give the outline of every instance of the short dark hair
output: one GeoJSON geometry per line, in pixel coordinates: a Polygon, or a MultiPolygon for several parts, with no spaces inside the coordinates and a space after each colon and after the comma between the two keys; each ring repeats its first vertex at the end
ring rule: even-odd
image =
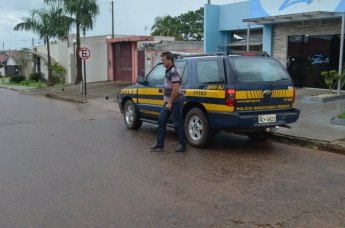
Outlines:
{"type": "Polygon", "coordinates": [[[172,52],[169,51],[161,53],[161,57],[164,57],[168,60],[172,60],[170,61],[174,62],[174,56],[172,52]]]}

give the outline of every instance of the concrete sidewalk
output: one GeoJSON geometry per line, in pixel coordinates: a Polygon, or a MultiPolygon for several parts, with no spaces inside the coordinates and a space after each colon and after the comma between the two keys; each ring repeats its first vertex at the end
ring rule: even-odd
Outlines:
{"type": "MultiPolygon", "coordinates": [[[[279,128],[277,132],[274,136],[275,139],[296,143],[316,149],[318,148],[345,154],[345,125],[339,125],[331,124],[331,119],[340,113],[345,111],[345,99],[341,99],[333,101],[323,102],[305,101],[302,97],[313,95],[321,94],[326,92],[326,90],[310,88],[296,88],[296,98],[295,107],[301,110],[301,114],[299,119],[296,123],[290,124],[291,129],[283,128],[279,128]]],[[[119,111],[117,103],[117,93],[124,87],[131,84],[123,82],[112,82],[108,81],[106,82],[88,83],[86,101],[91,104],[96,105],[108,110],[119,111]]],[[[38,95],[42,95],[53,98],[76,102],[85,103],[85,97],[82,93],[79,86],[73,85],[65,85],[63,92],[61,88],[32,89],[21,91],[26,94],[38,95]]],[[[16,90],[21,90],[17,88],[16,90]]]]}
{"type": "Polygon", "coordinates": [[[340,99],[332,101],[324,102],[309,101],[302,98],[314,95],[322,94],[327,92],[328,90],[311,88],[296,88],[296,100],[294,106],[302,111],[301,112],[299,119],[296,123],[290,124],[291,128],[292,129],[280,128],[274,136],[292,140],[296,143],[300,143],[307,146],[320,148],[345,154],[345,125],[332,124],[331,120],[339,114],[345,111],[345,99],[340,99]]]}

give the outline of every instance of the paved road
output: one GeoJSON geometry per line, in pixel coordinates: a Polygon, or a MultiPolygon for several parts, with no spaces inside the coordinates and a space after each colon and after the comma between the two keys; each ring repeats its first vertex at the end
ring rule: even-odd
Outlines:
{"type": "Polygon", "coordinates": [[[271,142],[253,144],[243,137],[221,134],[216,139],[212,147],[206,150],[190,148],[187,154],[175,154],[169,150],[174,148],[177,139],[171,131],[168,136],[167,152],[159,153],[152,153],[147,149],[154,141],[155,131],[153,126],[145,125],[138,131],[130,131],[125,128],[120,114],[91,104],[76,104],[39,97],[20,95],[15,92],[0,89],[0,227],[345,227],[345,156],[341,155],[271,142]]]}

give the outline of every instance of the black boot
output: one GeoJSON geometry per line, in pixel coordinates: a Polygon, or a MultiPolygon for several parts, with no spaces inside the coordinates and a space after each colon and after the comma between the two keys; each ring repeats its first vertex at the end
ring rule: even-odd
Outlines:
{"type": "Polygon", "coordinates": [[[175,148],[175,150],[173,151],[178,152],[186,152],[186,146],[184,146],[180,144],[175,148]]]}
{"type": "Polygon", "coordinates": [[[150,146],[151,151],[160,151],[164,149],[164,146],[158,145],[159,144],[154,144],[151,148],[150,146]]]}

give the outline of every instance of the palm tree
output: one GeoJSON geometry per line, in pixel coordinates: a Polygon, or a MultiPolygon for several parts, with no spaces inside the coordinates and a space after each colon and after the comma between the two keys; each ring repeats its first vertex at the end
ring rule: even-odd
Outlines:
{"type": "Polygon", "coordinates": [[[169,16],[166,16],[162,17],[156,17],[155,20],[154,24],[151,28],[152,33],[151,34],[151,35],[166,36],[173,36],[178,40],[180,40],[180,37],[178,31],[179,27],[178,25],[178,21],[173,18],[174,17],[169,16]]]}
{"type": "MultiPolygon", "coordinates": [[[[82,30],[84,37],[87,30],[92,30],[94,21],[96,17],[99,13],[99,8],[95,0],[44,0],[45,3],[56,3],[54,2],[63,3],[64,10],[73,18],[73,22],[76,27],[76,45],[77,51],[80,47],[80,34],[82,30]]],[[[77,55],[77,74],[75,84],[77,84],[83,81],[82,76],[82,61],[77,55]]]]}
{"type": "Polygon", "coordinates": [[[29,17],[22,18],[23,22],[17,24],[14,28],[15,31],[23,30],[27,31],[31,31],[38,35],[41,40],[42,38],[47,45],[48,63],[47,61],[48,69],[48,86],[53,86],[54,84],[52,77],[51,59],[50,52],[50,40],[54,38],[64,38],[67,36],[69,29],[70,18],[66,17],[63,13],[63,9],[59,7],[52,5],[49,9],[43,8],[39,10],[32,10],[29,17]]]}

